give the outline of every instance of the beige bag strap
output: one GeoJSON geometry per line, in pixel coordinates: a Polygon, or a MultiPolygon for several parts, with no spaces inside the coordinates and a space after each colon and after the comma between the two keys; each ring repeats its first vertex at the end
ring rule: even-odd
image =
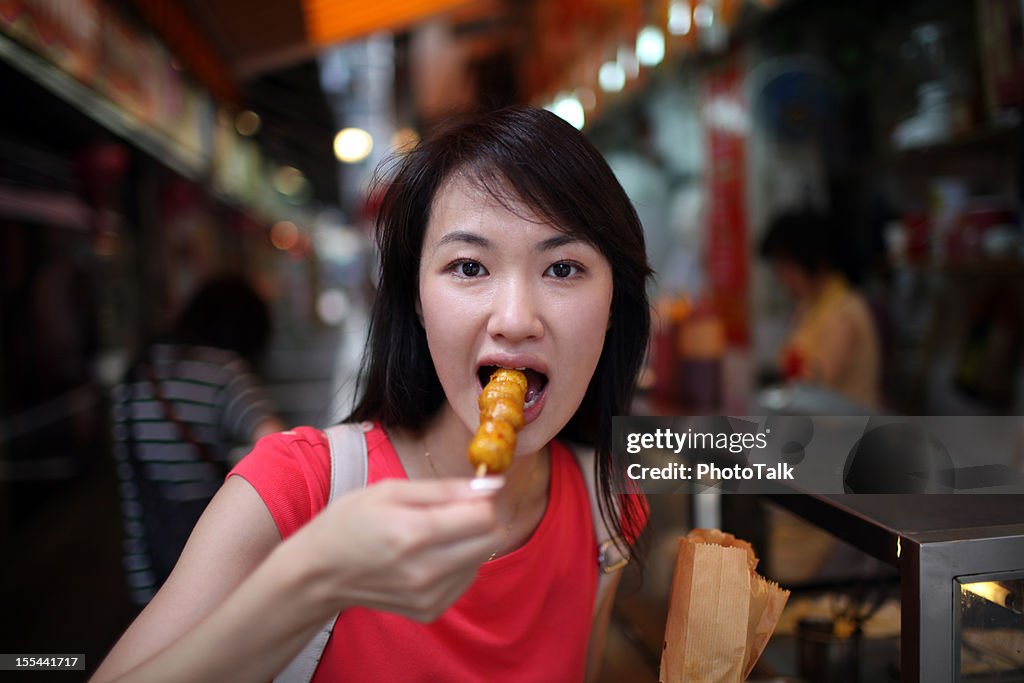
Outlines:
{"type": "MultiPolygon", "coordinates": [[[[373,425],[369,423],[335,425],[325,430],[328,439],[331,461],[331,480],[327,504],[346,493],[364,488],[367,483],[367,448],[365,434],[373,425]]],[[[275,679],[273,683],[310,683],[339,615],[335,613],[322,628],[275,679]]]]}
{"type": "MultiPolygon", "coordinates": [[[[629,557],[621,551],[622,542],[608,527],[601,514],[597,484],[597,472],[595,460],[595,450],[591,447],[583,446],[579,444],[568,444],[577,460],[586,485],[591,507],[591,514],[597,543],[598,583],[594,606],[595,612],[599,607],[613,582],[614,575],[628,564],[629,557]]],[[[620,513],[617,505],[612,514],[620,513]]]]}

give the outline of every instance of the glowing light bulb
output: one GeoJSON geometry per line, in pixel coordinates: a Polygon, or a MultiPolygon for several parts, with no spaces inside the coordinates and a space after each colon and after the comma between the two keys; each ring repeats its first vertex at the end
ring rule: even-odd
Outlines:
{"type": "Polygon", "coordinates": [[[335,136],[333,145],[336,158],[345,163],[357,163],[365,159],[373,149],[373,139],[369,132],[359,128],[345,128],[335,136]]]}
{"type": "Polygon", "coordinates": [[[701,2],[693,9],[693,22],[700,28],[705,29],[709,28],[713,25],[715,18],[715,13],[713,8],[705,2],[701,2]]]}
{"type": "Polygon", "coordinates": [[[568,122],[577,129],[582,129],[585,123],[585,115],[583,107],[580,101],[574,96],[565,96],[559,98],[555,103],[553,111],[554,113],[568,122]]]}
{"type": "Polygon", "coordinates": [[[661,63],[664,58],[665,52],[665,41],[664,36],[660,29],[654,26],[647,26],[642,29],[637,36],[636,47],[636,55],[638,60],[641,65],[649,67],[656,66],[661,63]]]}
{"type": "Polygon", "coordinates": [[[611,61],[603,64],[600,68],[598,78],[599,84],[602,90],[606,92],[616,92],[620,91],[624,88],[626,80],[626,74],[622,66],[615,61],[611,61]]]}
{"type": "Polygon", "coordinates": [[[689,34],[692,28],[692,8],[690,3],[686,1],[675,1],[670,4],[669,11],[668,28],[671,35],[685,35],[689,34]]]}

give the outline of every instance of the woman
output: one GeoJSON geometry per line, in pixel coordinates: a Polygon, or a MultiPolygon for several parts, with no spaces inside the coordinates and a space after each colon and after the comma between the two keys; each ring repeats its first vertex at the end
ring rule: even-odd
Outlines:
{"type": "Polygon", "coordinates": [[[254,371],[270,336],[271,322],[268,307],[253,288],[241,277],[225,275],[210,280],[192,297],[169,334],[149,346],[113,392],[114,456],[117,461],[126,536],[123,562],[132,600],[138,606],[144,606],[171,572],[196,522],[219,488],[231,464],[231,452],[234,446],[249,445],[266,435],[283,429],[254,371]]]}
{"type": "Polygon", "coordinates": [[[872,312],[864,298],[849,285],[840,268],[834,238],[830,239],[831,222],[824,216],[809,210],[782,214],[774,219],[761,243],[760,254],[772,264],[776,276],[797,302],[796,316],[788,339],[780,355],[781,373],[788,379],[824,386],[867,408],[877,408],[879,403],[880,363],[879,340],[872,312]]]}
{"type": "Polygon", "coordinates": [[[330,615],[342,611],[315,675],[316,680],[570,681],[596,677],[613,593],[594,609],[596,577],[594,534],[583,474],[560,437],[596,446],[598,477],[607,524],[628,537],[645,521],[641,498],[625,496],[614,515],[612,484],[622,481],[610,458],[611,416],[627,414],[650,327],[645,282],[650,273],[637,214],[599,153],[573,128],[545,110],[512,107],[439,132],[404,157],[387,190],[378,220],[382,272],[364,371],[364,394],[349,420],[370,420],[368,486],[324,506],[329,475],[323,433],[309,428],[267,438],[237,467],[204,515],[168,583],[113,650],[93,680],[268,680],[288,662],[330,615]],[[477,399],[488,372],[498,366],[526,368],[530,386],[513,464],[504,475],[475,486],[465,452],[479,421],[477,399]]]}

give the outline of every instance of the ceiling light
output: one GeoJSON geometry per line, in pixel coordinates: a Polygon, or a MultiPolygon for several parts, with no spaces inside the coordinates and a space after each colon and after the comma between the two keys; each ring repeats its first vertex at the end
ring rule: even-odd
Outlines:
{"type": "Polygon", "coordinates": [[[345,163],[357,163],[365,159],[373,149],[373,139],[369,132],[359,128],[345,128],[338,133],[334,139],[334,153],[339,160],[345,163]]]}
{"type": "Polygon", "coordinates": [[[553,112],[579,130],[583,128],[585,121],[585,116],[583,107],[580,101],[574,95],[560,97],[555,103],[553,112]]]}
{"type": "Polygon", "coordinates": [[[706,2],[701,2],[694,7],[693,16],[693,22],[700,28],[705,29],[709,28],[713,25],[715,17],[714,9],[706,2]]]}
{"type": "Polygon", "coordinates": [[[615,61],[611,61],[603,64],[600,68],[598,77],[600,88],[606,92],[616,92],[620,91],[624,88],[626,80],[626,75],[621,65],[615,61]]]}
{"type": "Polygon", "coordinates": [[[690,2],[686,1],[674,1],[670,4],[669,11],[668,28],[670,33],[674,35],[685,35],[689,34],[692,28],[692,8],[690,2]]]}
{"type": "Polygon", "coordinates": [[[647,26],[642,29],[637,36],[636,47],[636,55],[638,60],[641,65],[649,67],[657,66],[663,60],[665,53],[665,43],[664,36],[660,29],[654,26],[647,26]]]}

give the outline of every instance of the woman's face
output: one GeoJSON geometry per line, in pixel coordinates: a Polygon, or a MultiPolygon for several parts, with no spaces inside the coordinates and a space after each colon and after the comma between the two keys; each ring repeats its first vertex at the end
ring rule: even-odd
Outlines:
{"type": "Polygon", "coordinates": [[[613,285],[611,265],[593,245],[562,233],[522,203],[508,201],[516,210],[512,213],[491,196],[457,174],[443,183],[434,200],[422,248],[419,278],[420,309],[433,363],[450,406],[470,434],[479,425],[478,397],[492,367],[526,368],[529,385],[524,413],[526,425],[517,438],[517,454],[536,452],[555,436],[578,409],[599,360],[609,322],[613,285]]]}
{"type": "Polygon", "coordinates": [[[792,296],[798,300],[808,299],[812,292],[812,279],[806,270],[793,261],[780,258],[772,262],[773,269],[775,276],[792,296]]]}

